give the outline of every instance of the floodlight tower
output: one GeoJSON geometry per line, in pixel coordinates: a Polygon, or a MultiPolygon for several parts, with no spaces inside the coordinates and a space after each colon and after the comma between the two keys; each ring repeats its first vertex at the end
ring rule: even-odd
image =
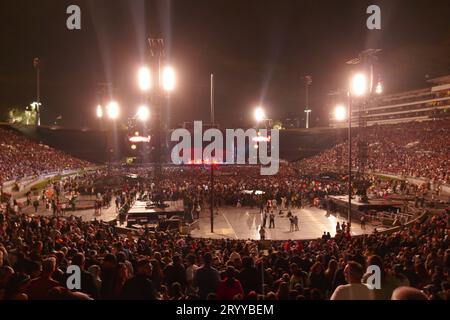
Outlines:
{"type": "Polygon", "coordinates": [[[363,202],[367,199],[367,183],[364,177],[365,167],[367,163],[368,153],[368,145],[365,136],[365,129],[367,125],[366,112],[366,105],[372,101],[373,93],[379,94],[382,92],[380,82],[376,86],[374,72],[375,64],[379,58],[377,56],[382,49],[368,49],[361,52],[358,57],[347,61],[346,64],[351,65],[361,65],[362,72],[354,74],[350,82],[350,87],[348,93],[348,145],[349,143],[348,158],[348,222],[351,223],[351,206],[352,184],[352,132],[351,128],[352,118],[352,107],[355,99],[360,98],[358,101],[358,125],[357,158],[356,162],[357,166],[357,171],[355,184],[357,188],[357,194],[362,197],[363,202]]]}

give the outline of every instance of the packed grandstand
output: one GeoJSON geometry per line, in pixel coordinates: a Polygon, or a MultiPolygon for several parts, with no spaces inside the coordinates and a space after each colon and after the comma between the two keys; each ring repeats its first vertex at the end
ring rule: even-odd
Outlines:
{"type": "Polygon", "coordinates": [[[27,177],[38,176],[44,173],[48,173],[67,170],[84,168],[92,165],[87,162],[70,156],[60,151],[45,145],[34,142],[11,130],[0,128],[0,184],[11,181],[19,180],[27,177]]]}
{"type": "MultiPolygon", "coordinates": [[[[413,217],[406,223],[395,224],[393,229],[356,236],[352,235],[350,226],[336,228],[335,237],[325,233],[321,238],[305,240],[275,240],[194,238],[179,230],[162,230],[137,232],[95,219],[91,221],[72,215],[68,207],[59,205],[68,194],[71,200],[83,194],[96,198],[96,209],[114,206],[119,216],[124,206],[131,206],[138,196],[152,191],[164,200],[184,200],[188,213],[200,206],[208,210],[211,188],[206,188],[209,182],[209,171],[202,168],[166,168],[157,184],[152,180],[150,169],[121,166],[108,170],[101,168],[67,177],[59,176],[63,170],[84,170],[94,165],[41,144],[33,142],[15,132],[0,128],[0,182],[17,181],[32,176],[37,182],[44,173],[57,172],[53,178],[47,178],[39,190],[19,184],[19,188],[2,187],[0,221],[0,299],[11,300],[67,299],[252,300],[394,299],[450,299],[449,269],[450,265],[450,212],[448,190],[450,179],[450,119],[431,121],[369,126],[364,133],[369,145],[367,167],[373,192],[383,198],[407,195],[406,205],[416,209],[413,217]],[[69,290],[66,285],[67,269],[71,264],[82,268],[81,289],[69,290]],[[365,269],[375,264],[381,271],[381,289],[370,290],[364,285],[370,276],[365,269]],[[53,214],[39,215],[39,207],[53,208],[53,214]],[[348,285],[358,289],[356,296],[349,296],[348,285]],[[140,179],[133,181],[122,178],[135,173],[140,179]],[[407,188],[400,182],[413,177],[407,188]],[[419,197],[426,200],[418,206],[419,197]]],[[[311,206],[324,207],[328,195],[346,195],[345,167],[336,161],[339,147],[345,160],[347,147],[345,141],[338,141],[335,146],[312,157],[281,166],[279,174],[262,178],[253,167],[226,167],[217,175],[214,187],[217,207],[260,207],[262,211],[284,208],[311,206]],[[326,172],[336,172],[334,178],[324,181],[316,176],[326,172]],[[241,190],[261,190],[263,195],[243,195],[241,190]]],[[[359,137],[357,133],[352,142],[356,146],[359,137]]]]}

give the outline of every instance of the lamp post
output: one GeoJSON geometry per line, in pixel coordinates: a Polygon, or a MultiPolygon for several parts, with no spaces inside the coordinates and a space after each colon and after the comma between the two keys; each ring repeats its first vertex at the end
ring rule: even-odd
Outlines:
{"type": "Polygon", "coordinates": [[[348,166],[348,214],[347,219],[349,224],[351,225],[351,210],[352,188],[352,134],[351,129],[352,121],[351,123],[352,113],[352,102],[350,90],[347,95],[348,99],[348,116],[347,114],[348,120],[348,166]]]}
{"type": "Polygon", "coordinates": [[[348,201],[347,220],[351,225],[351,210],[352,188],[352,139],[352,132],[351,128],[352,124],[352,104],[351,93],[349,89],[347,92],[347,109],[342,105],[336,105],[334,112],[334,119],[337,121],[342,122],[347,119],[348,127],[348,186],[347,184],[348,192],[348,201]]]}
{"type": "Polygon", "coordinates": [[[40,126],[40,105],[41,107],[40,98],[40,59],[36,57],[33,61],[33,64],[36,70],[36,118],[37,126],[40,126]]]}
{"type": "MultiPolygon", "coordinates": [[[[264,107],[258,106],[254,111],[254,117],[256,121],[257,125],[256,125],[258,130],[260,122],[264,122],[264,127],[267,131],[267,123],[268,119],[266,118],[266,114],[263,108],[264,107]]],[[[254,147],[257,149],[259,149],[259,142],[257,141],[254,147]]],[[[258,161],[258,154],[257,156],[256,155],[258,161]]]]}
{"type": "Polygon", "coordinates": [[[215,109],[214,84],[214,74],[211,74],[211,82],[210,87],[211,91],[210,96],[211,117],[211,125],[214,126],[215,122],[215,109]]]}
{"type": "MultiPolygon", "coordinates": [[[[368,96],[368,100],[372,99],[373,91],[377,94],[381,94],[383,90],[381,83],[378,78],[377,88],[374,89],[374,63],[378,60],[377,55],[382,49],[367,49],[360,53],[358,57],[347,61],[346,64],[353,65],[362,64],[363,66],[364,73],[358,73],[353,76],[350,82],[350,88],[348,92],[349,126],[349,203],[348,220],[351,224],[351,155],[351,125],[352,109],[353,97],[357,97],[368,96]]],[[[360,106],[359,111],[359,125],[360,135],[362,134],[361,129],[362,126],[365,122],[364,115],[362,115],[360,106]]],[[[361,170],[364,175],[364,167],[360,164],[358,170],[358,174],[361,170]]],[[[365,191],[366,186],[362,185],[365,191]]],[[[364,105],[368,101],[363,101],[364,105]]]]}
{"type": "Polygon", "coordinates": [[[310,114],[312,111],[309,106],[310,102],[309,101],[309,88],[312,84],[312,76],[308,75],[304,77],[305,83],[305,101],[306,107],[304,111],[306,114],[306,129],[309,129],[309,122],[310,114]]]}
{"type": "Polygon", "coordinates": [[[211,201],[210,208],[210,215],[211,233],[214,233],[214,203],[215,199],[214,188],[214,163],[215,162],[211,161],[211,168],[210,187],[210,203],[211,201]]]}
{"type": "Polygon", "coordinates": [[[306,129],[309,129],[309,120],[310,114],[312,111],[313,110],[307,109],[304,111],[306,114],[306,129]]]}
{"type": "Polygon", "coordinates": [[[348,100],[348,218],[348,222],[351,226],[352,212],[351,206],[352,192],[352,107],[353,97],[360,97],[365,95],[368,89],[367,81],[367,77],[362,73],[356,73],[351,79],[350,83],[350,87],[347,94],[348,100]]]}
{"type": "MultiPolygon", "coordinates": [[[[112,121],[114,126],[114,131],[115,129],[116,121],[120,114],[120,108],[119,104],[115,101],[111,101],[106,107],[106,111],[108,118],[112,121]]],[[[113,155],[115,148],[112,148],[111,144],[111,140],[109,136],[110,135],[106,133],[107,146],[108,150],[108,173],[110,173],[111,169],[111,159],[113,155]]]]}

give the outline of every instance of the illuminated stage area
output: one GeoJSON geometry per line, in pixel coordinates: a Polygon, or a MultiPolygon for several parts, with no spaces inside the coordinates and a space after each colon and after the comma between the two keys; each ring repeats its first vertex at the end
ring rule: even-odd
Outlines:
{"type": "MultiPolygon", "coordinates": [[[[203,210],[198,221],[197,228],[191,231],[192,237],[215,238],[246,239],[260,239],[259,230],[262,222],[262,218],[258,208],[251,209],[247,208],[224,207],[219,210],[219,214],[214,216],[214,233],[210,233],[210,211],[203,210]]],[[[275,228],[269,229],[269,221],[267,221],[266,228],[266,240],[293,240],[295,239],[306,240],[320,238],[324,231],[330,233],[333,238],[336,233],[336,226],[337,222],[341,223],[347,220],[333,215],[326,217],[326,211],[313,207],[307,207],[305,208],[292,210],[293,214],[299,216],[299,231],[290,232],[290,223],[286,215],[275,217],[275,228]]],[[[375,228],[366,223],[366,229],[362,230],[360,225],[356,222],[352,222],[352,235],[354,236],[372,232],[375,228]]],[[[380,231],[384,229],[376,227],[380,231]]]]}

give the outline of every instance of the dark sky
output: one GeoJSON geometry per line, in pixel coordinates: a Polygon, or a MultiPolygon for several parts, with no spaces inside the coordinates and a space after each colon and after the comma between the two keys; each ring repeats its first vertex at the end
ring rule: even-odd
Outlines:
{"type": "Polygon", "coordinates": [[[327,95],[330,91],[344,87],[350,70],[344,63],[366,48],[382,48],[380,72],[387,92],[425,87],[425,75],[436,76],[450,74],[450,1],[409,1],[391,0],[387,1],[341,0],[337,1],[269,0],[179,0],[155,1],[133,0],[1,0],[0,5],[0,111],[15,105],[26,105],[35,99],[35,78],[32,60],[37,56],[42,60],[42,78],[43,124],[51,124],[59,114],[63,116],[63,125],[74,127],[87,127],[95,125],[98,83],[111,82],[114,86],[114,96],[124,108],[124,113],[132,114],[141,99],[136,83],[136,71],[148,55],[146,40],[149,36],[165,38],[169,61],[177,69],[178,85],[171,99],[170,111],[174,122],[193,120],[207,120],[209,116],[209,75],[214,72],[216,79],[216,119],[225,127],[246,125],[251,117],[251,107],[260,103],[267,107],[270,118],[278,119],[291,112],[303,115],[305,94],[302,76],[309,74],[313,75],[312,98],[313,120],[319,125],[326,122],[330,99],[327,95]],[[66,29],[66,7],[71,4],[80,5],[82,12],[82,31],[70,31],[66,29]],[[382,11],[382,31],[371,31],[366,28],[366,7],[371,4],[379,4],[382,11]]]}

